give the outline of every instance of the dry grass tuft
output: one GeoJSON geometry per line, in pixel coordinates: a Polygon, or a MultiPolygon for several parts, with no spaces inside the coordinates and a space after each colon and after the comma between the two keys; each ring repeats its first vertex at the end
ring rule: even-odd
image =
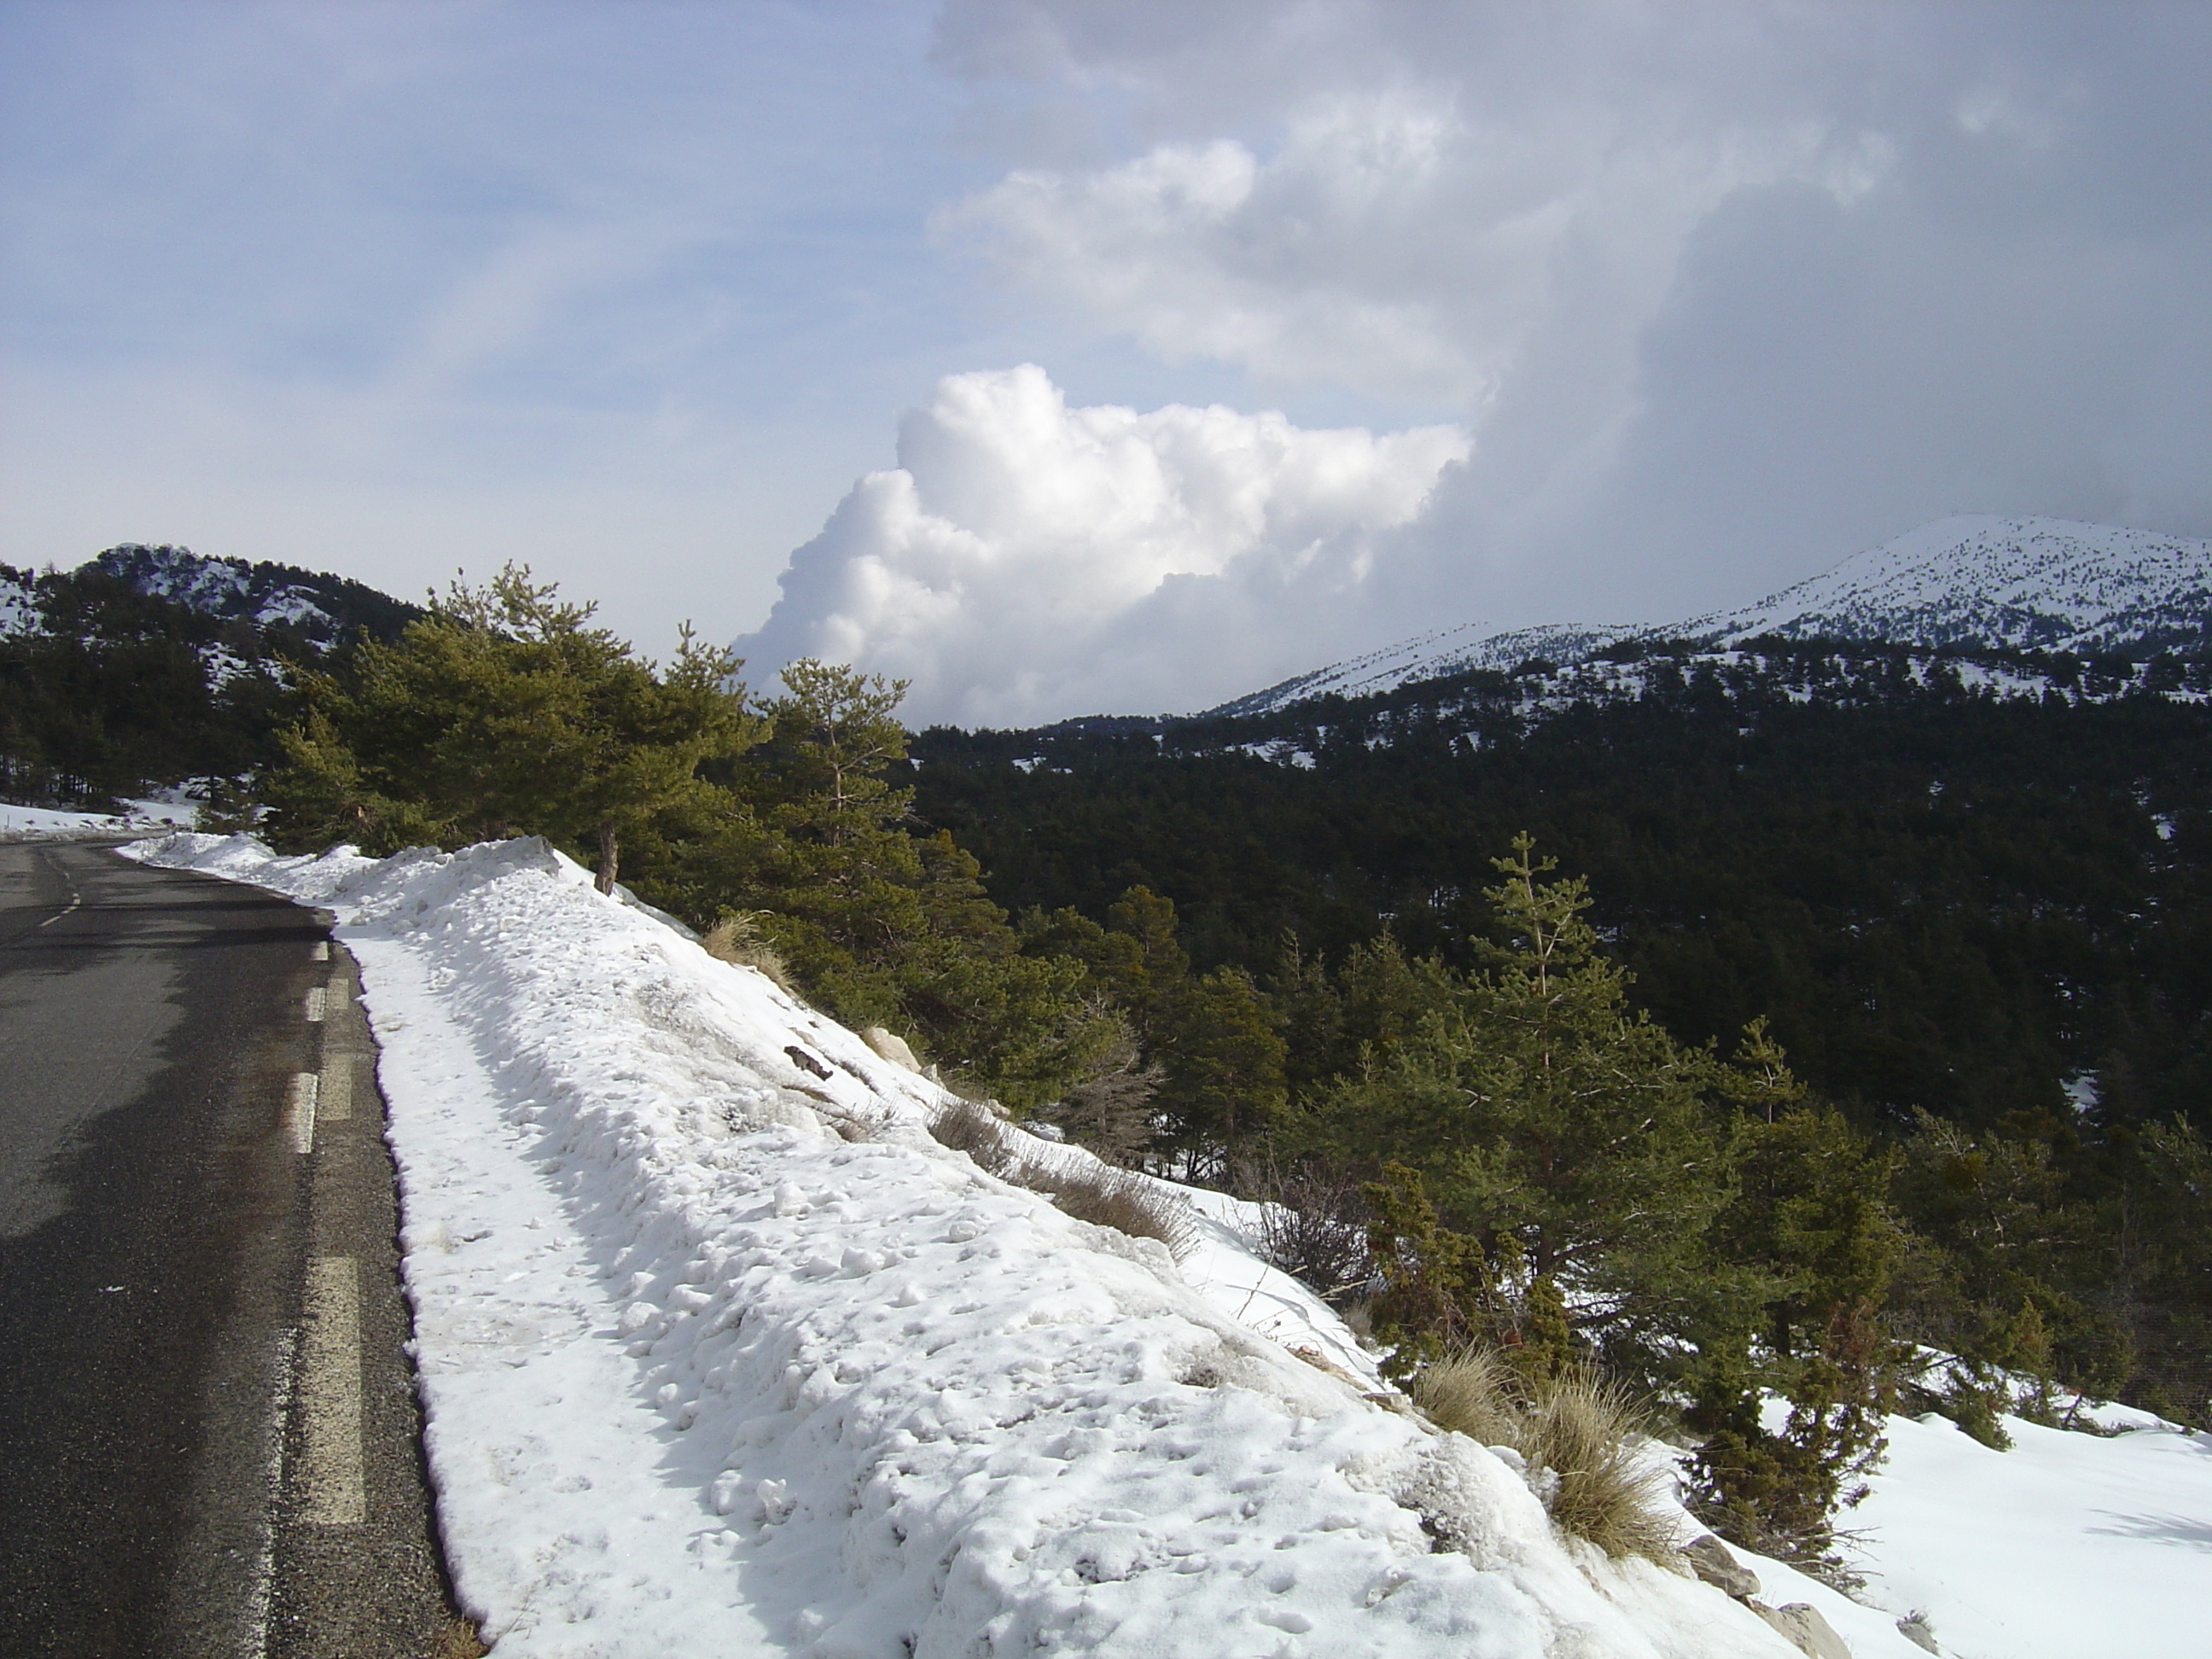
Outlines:
{"type": "Polygon", "coordinates": [[[432,1659],[483,1659],[489,1650],[483,1642],[477,1627],[474,1622],[459,1615],[448,1614],[433,1639],[432,1659]]]}
{"type": "Polygon", "coordinates": [[[1679,1569],[1673,1520],[1661,1509],[1665,1476],[1637,1454],[1631,1442],[1647,1428],[1645,1413],[1632,1393],[1585,1366],[1530,1384],[1494,1351],[1476,1350],[1435,1362],[1413,1380],[1412,1397],[1431,1420],[1488,1445],[1510,1447],[1519,1454],[1552,1518],[1565,1532],[1594,1544],[1612,1557],[1640,1556],[1679,1569]]]}
{"type": "Polygon", "coordinates": [[[1518,1377],[1495,1350],[1473,1347],[1437,1360],[1420,1370],[1410,1385],[1411,1396],[1425,1415],[1440,1426],[1460,1432],[1486,1446],[1509,1445],[1519,1449],[1525,1421],[1519,1402],[1518,1377]]]}
{"type": "Polygon", "coordinates": [[[932,1136],[948,1149],[965,1152],[986,1172],[1012,1180],[1016,1161],[1005,1122],[989,1105],[957,1097],[940,1109],[928,1124],[932,1136]]]}
{"type": "Polygon", "coordinates": [[[1046,1194],[1064,1212],[1085,1221],[1116,1229],[1131,1236],[1157,1239],[1179,1260],[1195,1243],[1199,1233],[1188,1204],[1159,1193],[1143,1176],[1109,1166],[1076,1163],[1073,1158],[1056,1158],[1046,1164],[1024,1161],[1014,1144],[1008,1124],[992,1103],[956,1098],[939,1109],[928,1125],[933,1137],[948,1149],[965,1152],[986,1172],[1046,1194]]]}
{"type": "Polygon", "coordinates": [[[700,939],[703,949],[717,960],[757,969],[788,994],[796,995],[782,959],[760,933],[753,915],[741,913],[725,915],[715,922],[700,939]]]}
{"type": "Polygon", "coordinates": [[[1103,1168],[1031,1171],[1028,1183],[1048,1193],[1057,1207],[1077,1218],[1115,1229],[1131,1236],[1158,1240],[1179,1260],[1197,1243],[1197,1228],[1187,1204],[1158,1193],[1142,1177],[1127,1171],[1103,1168]]]}

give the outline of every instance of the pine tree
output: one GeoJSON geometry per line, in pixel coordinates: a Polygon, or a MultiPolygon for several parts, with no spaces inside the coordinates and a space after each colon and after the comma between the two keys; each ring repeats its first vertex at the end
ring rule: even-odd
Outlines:
{"type": "Polygon", "coordinates": [[[1450,1012],[1427,1015],[1419,1031],[1370,1056],[1361,1072],[1317,1090],[1311,1107],[1320,1136],[1356,1162],[1380,1146],[1420,1172],[1448,1224],[1487,1240],[1511,1241],[1531,1279],[1544,1277],[1576,1293],[1577,1326],[1589,1339],[1637,1346],[1694,1327],[1717,1297],[1742,1297],[1741,1278],[1711,1259],[1702,1236],[1732,1194],[1723,1148],[1705,1097],[1717,1069],[1705,1051],[1683,1048],[1626,1005],[1626,976],[1604,957],[1583,914],[1589,901],[1581,881],[1543,882],[1553,862],[1537,860],[1525,835],[1496,866],[1504,879],[1486,894],[1512,944],[1486,946],[1488,969],[1464,979],[1450,1012]]]}
{"type": "Polygon", "coordinates": [[[347,675],[304,672],[298,677],[308,714],[283,740],[285,761],[264,781],[272,830],[285,845],[313,847],[345,837],[377,854],[420,842],[447,847],[518,833],[540,833],[589,857],[603,892],[618,879],[622,842],[709,788],[701,769],[742,752],[760,733],[729,683],[739,664],[684,630],[675,661],[665,673],[605,629],[590,626],[592,607],[561,602],[553,586],[533,584],[526,568],[509,565],[483,590],[456,584],[392,643],[362,642],[347,675]]]}

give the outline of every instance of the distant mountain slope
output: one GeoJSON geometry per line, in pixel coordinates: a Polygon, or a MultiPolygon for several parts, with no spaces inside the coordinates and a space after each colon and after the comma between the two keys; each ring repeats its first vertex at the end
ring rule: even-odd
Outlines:
{"type": "Polygon", "coordinates": [[[1491,634],[1482,623],[1470,623],[1429,634],[1303,675],[1207,711],[1218,715],[1258,714],[1310,697],[1332,693],[1353,697],[1419,680],[1479,669],[1510,669],[1537,657],[1558,663],[1577,663],[1636,629],[1560,623],[1491,634]]]}
{"type": "Polygon", "coordinates": [[[1848,559],[1834,568],[1745,609],[1702,617],[1665,631],[1699,641],[1733,643],[1758,635],[1902,641],[1929,646],[1961,644],[2133,654],[2203,642],[2212,609],[2212,543],[2059,520],[1960,515],[1942,520],[1848,559]]]}
{"type": "Polygon", "coordinates": [[[362,638],[392,638],[419,610],[349,579],[272,563],[204,557],[180,547],[128,545],[109,549],[73,570],[33,573],[0,565],[0,797],[46,805],[93,804],[185,781],[232,779],[274,757],[276,730],[295,716],[287,684],[290,667],[342,661],[362,638]]]}
{"type": "Polygon", "coordinates": [[[101,552],[77,574],[94,569],[117,579],[143,595],[173,600],[202,614],[225,620],[246,620],[258,628],[290,629],[325,647],[356,630],[380,638],[394,637],[419,609],[350,579],[273,562],[200,556],[178,545],[123,544],[101,552]]]}
{"type": "Polygon", "coordinates": [[[1966,646],[2147,656],[2161,649],[2203,647],[2212,617],[2212,542],[2051,519],[1959,515],[1930,523],[1749,606],[1654,627],[1557,624],[1492,634],[1474,623],[1430,634],[1291,679],[1206,712],[1218,714],[1257,714],[1328,692],[1353,697],[1469,670],[1509,668],[1538,656],[1566,665],[1585,661],[1625,639],[1686,640],[1722,647],[1761,635],[1892,641],[1929,647],[1966,646]]]}

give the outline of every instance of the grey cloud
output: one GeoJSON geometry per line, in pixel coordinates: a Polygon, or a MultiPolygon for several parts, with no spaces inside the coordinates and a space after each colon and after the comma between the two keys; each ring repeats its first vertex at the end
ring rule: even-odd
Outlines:
{"type": "Polygon", "coordinates": [[[994,3],[947,8],[939,48],[981,90],[1113,103],[1125,135],[1120,152],[1085,169],[1045,163],[1067,213],[1001,214],[996,252],[1013,280],[1163,355],[1239,362],[1261,386],[1344,387],[1431,416],[1437,392],[1395,371],[1426,363],[1457,387],[1475,453],[1377,565],[1358,615],[1420,629],[1457,616],[1534,622],[1591,612],[1658,618],[1779,586],[1853,550],[1954,510],[2047,514],[2199,534],[2212,530],[2212,9],[2194,5],[1225,4],[994,3]],[[1339,212],[1294,177],[1315,112],[1362,100],[1449,112],[1455,125],[1443,162],[1393,217],[1339,212]],[[1212,223],[1126,219],[1132,167],[1223,142],[1244,147],[1262,184],[1212,223]],[[1427,322],[1432,338],[1358,332],[1362,304],[1427,322]],[[1126,218],[1103,243],[1083,236],[1117,211],[1126,218]],[[1488,258],[1528,227],[1519,260],[1488,258]]]}

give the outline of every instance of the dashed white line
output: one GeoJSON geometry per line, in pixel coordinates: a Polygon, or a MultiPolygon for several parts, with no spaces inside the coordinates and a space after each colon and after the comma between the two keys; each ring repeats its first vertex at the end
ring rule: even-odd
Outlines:
{"type": "Polygon", "coordinates": [[[313,1152],[320,1085],[317,1074],[313,1073],[299,1073],[294,1077],[287,1107],[287,1122],[297,1152],[303,1155],[313,1152]]]}
{"type": "Polygon", "coordinates": [[[327,1058],[321,1071],[318,1092],[317,1112],[319,1122],[334,1122],[349,1121],[354,1056],[349,1054],[339,1054],[327,1058]]]}
{"type": "Polygon", "coordinates": [[[327,991],[325,987],[319,985],[310,988],[307,994],[305,1018],[310,1022],[321,1022],[325,1018],[327,1002],[327,991]]]}
{"type": "Polygon", "coordinates": [[[319,940],[313,947],[313,959],[319,962],[330,960],[330,945],[328,940],[319,940]]]}
{"type": "Polygon", "coordinates": [[[306,1316],[298,1382],[301,1428],[301,1457],[298,1471],[302,1521],[324,1525],[359,1525],[366,1517],[362,1418],[362,1398],[358,1267],[351,1256],[312,1257],[305,1289],[306,1316]]]}
{"type": "Polygon", "coordinates": [[[297,1352],[297,1333],[288,1328],[277,1338],[271,1358],[274,1383],[264,1425],[264,1498],[250,1562],[246,1613],[246,1659],[266,1659],[273,1586],[276,1507],[282,1497],[285,1431],[293,1395],[297,1352]]]}

